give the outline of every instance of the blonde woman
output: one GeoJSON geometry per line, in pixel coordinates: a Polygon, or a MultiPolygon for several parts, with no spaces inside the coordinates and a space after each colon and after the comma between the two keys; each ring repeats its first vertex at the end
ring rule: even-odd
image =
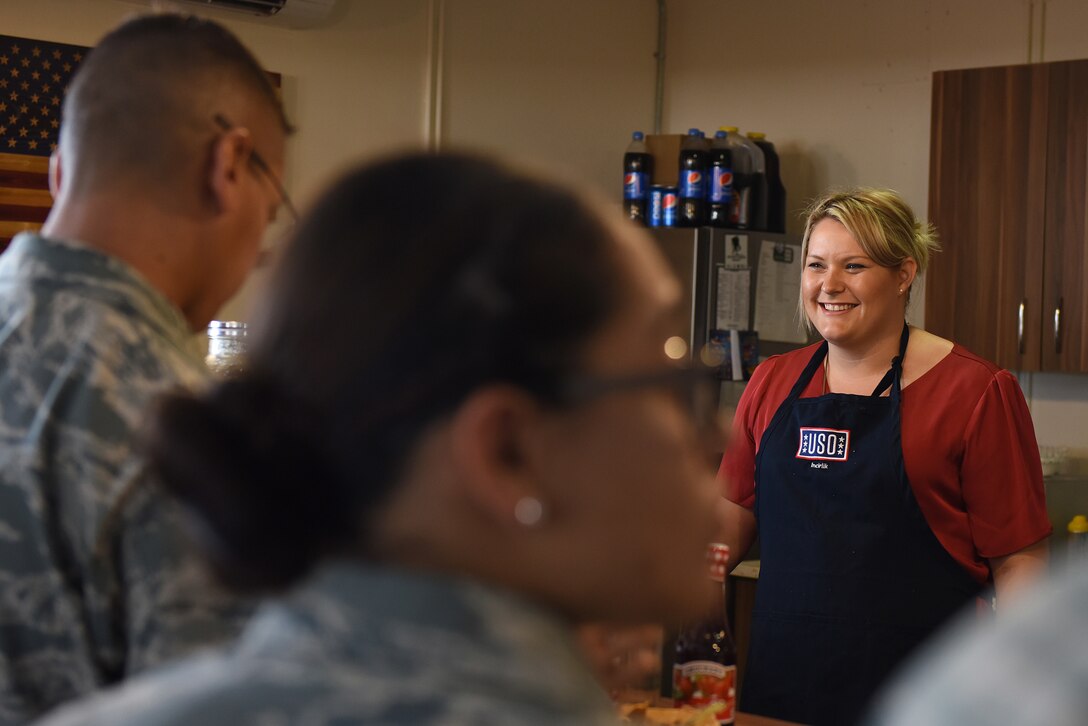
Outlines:
{"type": "Polygon", "coordinates": [[[1014,376],[951,342],[906,324],[905,315],[913,284],[938,246],[933,233],[894,191],[860,189],[826,196],[809,209],[802,250],[801,309],[823,342],[762,363],[747,387],[736,414],[733,437],[719,472],[734,551],[747,552],[758,533],[762,560],[747,673],[743,681],[742,710],[807,723],[848,724],[855,719],[874,690],[907,653],[955,612],[970,604],[991,584],[1000,598],[1032,578],[1045,561],[1050,524],[1046,514],[1038,450],[1027,406],[1014,376]]]}

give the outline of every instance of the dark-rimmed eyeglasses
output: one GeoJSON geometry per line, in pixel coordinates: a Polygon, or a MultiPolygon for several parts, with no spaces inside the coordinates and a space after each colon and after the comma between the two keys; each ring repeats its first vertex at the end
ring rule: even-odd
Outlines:
{"type": "MultiPolygon", "coordinates": [[[[280,180],[273,172],[266,161],[255,149],[251,149],[249,158],[254,167],[266,178],[278,195],[282,205],[288,214],[292,224],[297,223],[299,215],[284,186],[280,180]]],[[[232,131],[236,127],[222,113],[217,113],[212,116],[214,121],[219,128],[225,132],[232,131]]]]}
{"type": "Polygon", "coordinates": [[[660,388],[673,393],[698,427],[701,433],[718,433],[721,427],[718,405],[720,385],[716,369],[702,366],[683,366],[649,373],[608,376],[588,374],[577,374],[567,377],[560,382],[557,392],[560,401],[570,405],[583,404],[605,395],[646,388],[660,388]]]}

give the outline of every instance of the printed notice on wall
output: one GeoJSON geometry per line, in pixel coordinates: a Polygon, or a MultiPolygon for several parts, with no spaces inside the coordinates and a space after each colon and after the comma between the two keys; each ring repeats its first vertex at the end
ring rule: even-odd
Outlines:
{"type": "Polygon", "coordinates": [[[797,307],[802,266],[800,246],[765,240],[760,243],[758,271],[756,286],[755,328],[758,332],[761,340],[801,343],[807,342],[807,338],[798,321],[797,307]]]}
{"type": "Polygon", "coordinates": [[[750,264],[748,258],[748,239],[747,235],[734,234],[728,234],[725,238],[725,260],[724,264],[727,269],[737,270],[740,269],[750,269],[750,264]]]}
{"type": "Polygon", "coordinates": [[[717,278],[717,296],[715,328],[721,330],[747,330],[749,326],[750,310],[750,270],[728,269],[724,266],[719,266],[717,278]]]}

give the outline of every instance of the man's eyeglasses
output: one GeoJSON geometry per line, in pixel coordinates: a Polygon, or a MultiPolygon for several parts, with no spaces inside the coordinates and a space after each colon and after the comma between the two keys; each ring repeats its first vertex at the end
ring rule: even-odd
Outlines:
{"type": "Polygon", "coordinates": [[[644,388],[661,388],[671,391],[690,414],[702,433],[720,433],[720,419],[718,409],[718,395],[720,387],[716,369],[704,367],[678,367],[650,373],[621,376],[598,376],[587,374],[574,375],[563,380],[558,389],[559,399],[568,404],[582,404],[604,395],[644,388]]]}
{"type": "MultiPolygon", "coordinates": [[[[259,172],[264,175],[279,196],[282,206],[287,212],[292,223],[297,223],[299,215],[282,183],[272,171],[268,164],[254,148],[250,150],[250,161],[259,172]]],[[[213,120],[220,129],[226,132],[233,130],[235,127],[223,114],[217,113],[213,115],[213,120]]]]}

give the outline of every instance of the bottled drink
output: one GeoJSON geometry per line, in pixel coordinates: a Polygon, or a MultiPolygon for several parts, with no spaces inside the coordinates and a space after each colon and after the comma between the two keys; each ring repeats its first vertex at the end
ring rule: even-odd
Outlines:
{"type": "Polygon", "coordinates": [[[244,358],[247,330],[247,323],[235,321],[216,321],[212,320],[207,327],[208,343],[208,352],[205,361],[209,368],[217,375],[226,376],[241,372],[244,368],[244,358]]]}
{"type": "Polygon", "coordinates": [[[767,195],[766,193],[767,231],[785,233],[786,207],[786,191],[781,179],[780,161],[773,143],[767,141],[763,133],[752,132],[747,135],[763,152],[765,163],[766,183],[767,195]]]}
{"type": "Polygon", "coordinates": [[[706,220],[707,173],[708,149],[706,142],[698,129],[692,128],[682,144],[679,159],[679,203],[678,226],[687,227],[695,227],[704,224],[706,220]]]}
{"type": "Polygon", "coordinates": [[[719,594],[714,610],[706,620],[683,629],[676,640],[676,655],[673,668],[673,693],[678,705],[701,707],[714,703],[723,704],[716,714],[719,724],[734,724],[736,708],[736,653],[729,629],[726,615],[724,581],[729,552],[728,546],[723,544],[711,544],[709,550],[712,580],[718,584],[717,590],[719,594]]]}
{"type": "Polygon", "coordinates": [[[733,166],[733,198],[732,211],[730,217],[730,226],[740,229],[746,229],[751,227],[751,192],[754,165],[752,149],[739,134],[737,127],[720,127],[726,134],[726,142],[731,151],[733,166]]]}
{"type": "Polygon", "coordinates": [[[730,218],[733,201],[733,174],[732,153],[728,144],[726,132],[719,130],[715,134],[711,147],[709,164],[708,223],[716,227],[726,227],[730,225],[730,218]]]}
{"type": "Polygon", "coordinates": [[[762,149],[754,141],[747,137],[741,136],[741,140],[748,146],[752,156],[752,177],[750,185],[750,200],[749,205],[750,227],[757,230],[767,230],[767,189],[765,159],[762,149]]]}
{"type": "Polygon", "coordinates": [[[626,150],[623,161],[624,169],[624,207],[627,218],[646,225],[646,212],[650,184],[653,172],[653,157],[648,151],[642,131],[637,131],[632,134],[632,140],[626,150]]]}

